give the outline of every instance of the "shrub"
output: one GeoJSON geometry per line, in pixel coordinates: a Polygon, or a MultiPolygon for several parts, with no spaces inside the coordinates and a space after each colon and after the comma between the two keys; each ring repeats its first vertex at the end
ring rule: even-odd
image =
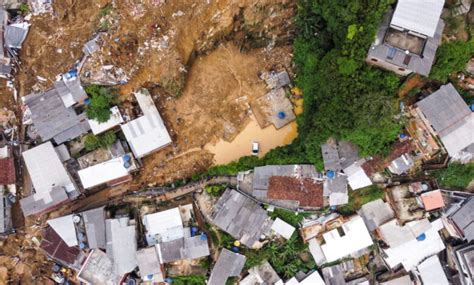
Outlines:
{"type": "Polygon", "coordinates": [[[94,85],[90,85],[85,90],[90,97],[90,101],[86,108],[86,114],[89,119],[94,119],[101,123],[106,122],[109,120],[111,113],[110,109],[116,102],[116,97],[115,90],[102,86],[94,85]]]}
{"type": "Polygon", "coordinates": [[[457,40],[442,44],[438,49],[436,56],[436,61],[432,69],[429,77],[432,79],[446,83],[450,75],[461,71],[464,69],[467,62],[471,57],[474,53],[474,39],[472,39],[467,42],[457,40]]]}

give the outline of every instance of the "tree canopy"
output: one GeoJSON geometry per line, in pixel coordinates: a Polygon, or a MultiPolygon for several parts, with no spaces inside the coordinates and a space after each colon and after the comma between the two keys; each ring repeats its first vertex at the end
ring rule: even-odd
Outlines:
{"type": "Polygon", "coordinates": [[[437,51],[436,61],[432,69],[430,74],[430,78],[436,80],[440,81],[444,83],[448,80],[450,75],[462,71],[465,67],[466,63],[471,57],[474,53],[474,38],[466,42],[458,40],[448,42],[441,45],[437,51]]]}
{"type": "Polygon", "coordinates": [[[111,113],[110,109],[116,102],[116,97],[115,90],[107,87],[95,85],[90,85],[85,90],[90,97],[90,101],[86,108],[86,113],[88,118],[97,120],[100,123],[106,122],[109,120],[111,113]]]}

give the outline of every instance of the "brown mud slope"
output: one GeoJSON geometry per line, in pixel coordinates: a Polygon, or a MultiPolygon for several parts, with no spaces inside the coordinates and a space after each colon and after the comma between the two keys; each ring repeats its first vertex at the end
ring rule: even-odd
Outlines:
{"type": "Polygon", "coordinates": [[[178,178],[189,176],[209,166],[212,162],[212,155],[201,149],[205,144],[222,138],[232,140],[248,122],[249,101],[265,93],[265,86],[258,76],[262,72],[275,68],[286,68],[291,74],[291,42],[294,31],[292,20],[295,8],[293,1],[281,0],[240,0],[198,1],[194,2],[177,0],[171,1],[156,0],[140,1],[136,0],[108,1],[54,1],[55,16],[45,15],[33,19],[31,29],[21,54],[22,70],[18,78],[21,96],[36,90],[49,88],[58,74],[66,71],[82,57],[82,45],[98,31],[105,31],[102,48],[85,63],[83,71],[93,76],[105,65],[121,68],[129,79],[127,84],[120,87],[123,101],[133,100],[130,93],[144,86],[152,89],[158,106],[173,136],[174,145],[146,158],[139,179],[133,182],[133,188],[173,181],[178,178]],[[37,76],[44,77],[47,81],[38,81],[37,76]]]}

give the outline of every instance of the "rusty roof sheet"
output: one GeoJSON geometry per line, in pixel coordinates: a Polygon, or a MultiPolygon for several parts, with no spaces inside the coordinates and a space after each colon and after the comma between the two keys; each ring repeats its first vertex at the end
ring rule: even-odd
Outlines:
{"type": "Polygon", "coordinates": [[[0,185],[5,185],[14,184],[16,181],[16,175],[15,170],[14,159],[15,158],[11,157],[10,158],[0,159],[0,185]]]}
{"type": "Polygon", "coordinates": [[[323,207],[324,203],[323,192],[323,184],[312,179],[308,178],[301,179],[290,177],[273,176],[269,179],[268,196],[269,199],[298,201],[301,207],[323,207]]]}
{"type": "Polygon", "coordinates": [[[68,247],[67,245],[61,238],[54,230],[52,227],[48,227],[45,234],[40,246],[50,257],[66,265],[74,264],[76,259],[80,253],[79,247],[68,247]]]}

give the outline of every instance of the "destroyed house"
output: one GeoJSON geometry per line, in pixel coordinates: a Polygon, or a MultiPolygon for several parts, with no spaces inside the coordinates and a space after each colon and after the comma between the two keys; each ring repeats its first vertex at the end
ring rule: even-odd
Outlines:
{"type": "Polygon", "coordinates": [[[375,41],[370,47],[367,58],[368,63],[375,65],[394,72],[400,75],[407,75],[412,72],[417,73],[421,75],[428,76],[435,59],[436,52],[441,40],[442,33],[445,25],[443,21],[440,17],[444,4],[444,0],[427,0],[423,1],[415,0],[398,0],[395,10],[389,12],[385,15],[382,23],[377,33],[375,41]]]}
{"type": "Polygon", "coordinates": [[[462,152],[470,152],[474,147],[474,114],[452,84],[448,84],[443,86],[437,91],[417,103],[417,112],[420,117],[424,119],[430,130],[436,135],[438,135],[446,150],[451,157],[455,156],[462,152]]]}
{"type": "Polygon", "coordinates": [[[283,207],[292,209],[303,208],[319,208],[324,206],[323,191],[323,185],[319,174],[316,170],[313,165],[267,165],[269,166],[255,167],[252,182],[252,195],[260,200],[283,207]]]}
{"type": "Polygon", "coordinates": [[[243,268],[245,264],[246,258],[245,256],[228,250],[224,248],[219,255],[218,259],[216,263],[212,269],[211,275],[207,284],[210,285],[219,285],[226,284],[227,279],[230,277],[236,277],[240,275],[243,268]]]}
{"type": "Polygon", "coordinates": [[[58,144],[69,141],[87,133],[90,129],[85,113],[77,115],[73,107],[66,107],[65,103],[62,99],[57,89],[51,89],[43,93],[31,94],[22,98],[23,102],[27,106],[30,117],[36,131],[43,141],[51,140],[52,139],[58,144]]]}
{"type": "Polygon", "coordinates": [[[261,236],[269,233],[272,221],[267,215],[266,211],[256,202],[234,190],[227,189],[215,204],[211,218],[212,223],[238,240],[244,245],[250,248],[253,248],[255,243],[258,242],[261,236]]]}
{"type": "Polygon", "coordinates": [[[20,200],[20,204],[25,216],[39,214],[51,210],[69,200],[76,198],[79,194],[76,186],[68,174],[51,142],[47,142],[26,151],[22,154],[27,170],[31,179],[34,190],[34,194],[20,200]]]}
{"type": "Polygon", "coordinates": [[[449,215],[447,220],[454,228],[458,236],[465,239],[469,242],[474,240],[474,199],[471,198],[466,202],[457,210],[449,215]]]}
{"type": "Polygon", "coordinates": [[[142,158],[172,143],[171,138],[151,96],[147,89],[142,89],[138,92],[134,93],[136,99],[139,105],[143,115],[120,126],[128,142],[133,153],[136,158],[142,158]]]}

